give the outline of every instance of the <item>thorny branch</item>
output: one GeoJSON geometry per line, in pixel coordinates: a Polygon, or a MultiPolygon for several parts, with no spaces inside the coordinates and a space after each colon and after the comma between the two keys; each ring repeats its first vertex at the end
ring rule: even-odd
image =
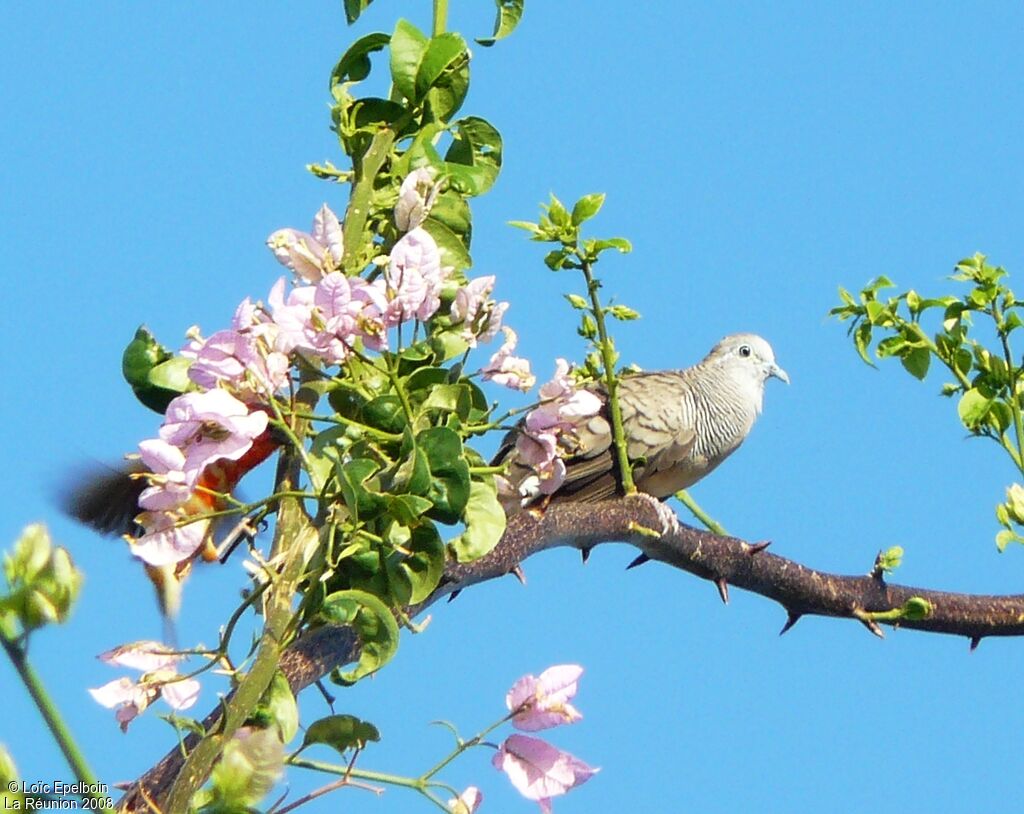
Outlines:
{"type": "MultiPolygon", "coordinates": [[[[471,564],[451,564],[442,585],[429,600],[409,611],[414,616],[439,599],[483,581],[518,572],[520,562],[534,553],[559,546],[574,546],[586,554],[599,543],[622,542],[636,546],[641,552],[634,564],[654,559],[714,582],[727,602],[729,585],[759,594],[777,602],[788,612],[783,634],[805,614],[857,619],[878,636],[882,630],[868,614],[900,608],[910,597],[921,597],[930,603],[933,611],[924,619],[899,621],[900,627],[969,637],[972,649],[986,636],[1024,636],[1024,595],[995,596],[954,593],[890,584],[878,575],[844,576],[818,571],[767,551],[765,543],[752,543],[678,524],[668,508],[643,494],[594,504],[554,503],[541,515],[526,511],[511,518],[505,536],[492,553],[471,564]]],[[[349,628],[332,626],[315,629],[294,643],[283,655],[280,666],[296,693],[357,656],[359,644],[349,628]]],[[[151,811],[147,799],[159,805],[184,761],[177,747],[131,786],[119,804],[122,811],[151,811]]],[[[216,709],[204,723],[213,724],[221,712],[216,709]]]]}

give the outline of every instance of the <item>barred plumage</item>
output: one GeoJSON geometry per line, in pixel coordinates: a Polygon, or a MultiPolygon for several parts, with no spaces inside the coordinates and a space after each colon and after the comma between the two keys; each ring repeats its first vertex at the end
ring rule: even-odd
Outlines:
{"type": "MultiPolygon", "coordinates": [[[[788,375],[776,364],[772,347],[762,338],[752,334],[733,334],[720,341],[699,364],[680,370],[641,373],[623,378],[618,389],[629,458],[634,462],[634,479],[639,490],[663,499],[703,478],[739,447],[750,431],[762,407],[764,382],[774,376],[788,383],[788,375]]],[[[570,453],[566,457],[566,479],[553,496],[553,500],[595,501],[621,493],[621,481],[612,444],[610,421],[605,410],[578,428],[570,453]]],[[[495,461],[511,460],[510,479],[520,489],[534,472],[516,460],[515,436],[522,428],[510,432],[495,461]]]]}

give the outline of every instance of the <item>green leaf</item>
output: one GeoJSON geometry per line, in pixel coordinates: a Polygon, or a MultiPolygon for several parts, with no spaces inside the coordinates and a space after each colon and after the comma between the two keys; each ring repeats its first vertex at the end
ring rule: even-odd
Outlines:
{"type": "MultiPolygon", "coordinates": [[[[161,414],[165,412],[167,405],[191,385],[186,376],[183,383],[180,375],[172,376],[169,368],[157,375],[158,382],[150,377],[157,368],[174,360],[173,354],[165,347],[159,344],[145,326],[139,326],[132,340],[126,347],[122,356],[122,374],[131,387],[137,399],[145,406],[161,414]]],[[[184,362],[186,373],[190,360],[179,357],[184,362]]]]}
{"type": "Polygon", "coordinates": [[[432,477],[431,486],[426,496],[434,505],[428,514],[432,518],[451,525],[459,521],[469,499],[470,491],[469,466],[463,454],[461,437],[448,427],[434,427],[422,431],[416,438],[417,447],[426,455],[432,477]]]}
{"type": "MultiPolygon", "coordinates": [[[[443,77],[468,61],[467,43],[459,34],[448,32],[429,39],[418,64],[414,81],[414,97],[407,97],[414,101],[420,101],[432,87],[442,82],[443,77]]],[[[468,77],[461,90],[456,96],[464,97],[468,81],[468,77]]],[[[459,98],[456,108],[463,99],[459,98]]]]}
{"type": "Polygon", "coordinates": [[[589,304],[586,299],[579,295],[578,294],[563,294],[567,300],[574,309],[581,310],[585,310],[589,308],[589,304]]]}
{"type": "Polygon", "coordinates": [[[468,57],[462,61],[454,63],[438,80],[428,92],[424,102],[427,109],[426,120],[433,120],[443,124],[449,122],[462,106],[469,88],[469,65],[468,57]]]}
{"type": "Polygon", "coordinates": [[[888,307],[884,304],[875,300],[871,300],[864,304],[868,318],[872,325],[884,326],[892,323],[892,316],[888,307]]]}
{"type": "Polygon", "coordinates": [[[445,156],[445,170],[457,188],[466,195],[475,196],[487,192],[494,183],[499,173],[502,161],[502,139],[497,129],[484,119],[472,116],[463,118],[452,124],[450,130],[453,141],[445,156]]]}
{"type": "Polygon", "coordinates": [[[899,546],[893,546],[878,555],[875,567],[886,573],[890,573],[900,566],[905,551],[899,546]]]}
{"type": "Polygon", "coordinates": [[[568,211],[559,199],[551,192],[549,204],[546,207],[546,213],[548,217],[555,226],[561,228],[566,228],[571,226],[571,219],[568,211]]]}
{"type": "Polygon", "coordinates": [[[496,491],[493,481],[487,482],[472,480],[470,487],[470,496],[464,512],[463,519],[466,525],[465,531],[450,543],[459,562],[466,562],[474,560],[490,552],[501,538],[505,531],[507,519],[504,511],[497,498],[496,491]]]}
{"type": "Polygon", "coordinates": [[[431,476],[429,464],[425,453],[421,448],[410,446],[405,458],[393,473],[390,490],[397,493],[406,493],[421,496],[427,495],[431,486],[431,476]]]}
{"type": "Polygon", "coordinates": [[[390,433],[402,433],[407,423],[400,397],[394,394],[384,394],[368,402],[362,409],[363,422],[369,426],[390,433]]]}
{"type": "Polygon", "coordinates": [[[1014,532],[1009,530],[1002,530],[996,534],[995,538],[996,546],[1001,553],[1007,547],[1010,543],[1019,542],[1023,539],[1014,532]]]}
{"type": "Polygon", "coordinates": [[[493,34],[491,37],[477,38],[476,42],[482,46],[489,47],[511,34],[518,24],[523,12],[524,0],[495,0],[497,11],[493,34]]]}
{"type": "Polygon", "coordinates": [[[868,354],[868,349],[870,345],[872,333],[872,327],[870,322],[864,321],[859,324],[854,332],[854,341],[856,349],[863,361],[870,366],[875,367],[875,366],[868,354]]]}
{"type": "Polygon", "coordinates": [[[459,272],[472,266],[472,260],[468,250],[468,235],[464,238],[458,234],[448,225],[435,218],[432,209],[431,215],[423,222],[422,227],[433,237],[439,248],[443,265],[453,267],[459,272]]]}
{"type": "Polygon", "coordinates": [[[429,396],[429,391],[437,386],[448,382],[448,369],[439,367],[428,366],[417,369],[407,380],[405,386],[411,398],[421,402],[429,396]]]}
{"type": "Polygon", "coordinates": [[[626,238],[607,238],[605,239],[588,239],[583,242],[584,250],[587,254],[595,256],[608,249],[615,249],[621,253],[628,253],[632,251],[632,244],[626,238]]]}
{"type": "Polygon", "coordinates": [[[614,318],[621,321],[631,321],[640,318],[640,313],[627,306],[621,305],[613,305],[606,308],[606,312],[614,318]]]}
{"type": "Polygon", "coordinates": [[[346,19],[350,25],[356,22],[360,16],[372,2],[372,0],[344,0],[346,19]]]}
{"type": "Polygon", "coordinates": [[[348,714],[329,715],[314,722],[306,729],[302,749],[314,744],[323,744],[329,746],[342,755],[350,749],[364,749],[367,743],[380,741],[380,732],[373,724],[348,714]]]}
{"type": "Polygon", "coordinates": [[[445,560],[445,550],[444,545],[434,525],[429,521],[413,528],[411,538],[403,547],[409,552],[407,555],[397,552],[388,558],[386,565],[391,586],[404,588],[404,592],[394,591],[402,604],[416,604],[426,599],[437,586],[444,572],[445,560]]]}
{"type": "Polygon", "coordinates": [[[415,25],[404,19],[400,19],[390,39],[390,64],[392,79],[396,89],[407,99],[413,102],[418,101],[416,90],[419,68],[427,48],[428,39],[415,25]]]}
{"type": "Polygon", "coordinates": [[[439,362],[446,362],[450,360],[461,356],[468,350],[469,346],[466,340],[458,333],[451,331],[445,331],[432,337],[431,343],[439,362]]]}
{"type": "Polygon", "coordinates": [[[962,396],[958,404],[958,414],[963,425],[969,430],[975,430],[986,416],[993,399],[984,395],[976,388],[972,388],[962,396]]]}
{"type": "Polygon", "coordinates": [[[926,376],[930,365],[931,353],[927,348],[913,348],[901,355],[901,361],[905,369],[919,380],[923,380],[926,376]]]}
{"type": "Polygon", "coordinates": [[[558,271],[564,268],[568,267],[572,268],[573,266],[567,262],[572,255],[571,249],[564,248],[555,249],[548,253],[544,258],[544,262],[547,267],[554,271],[558,271]]]}
{"type": "Polygon", "coordinates": [[[377,596],[361,590],[347,590],[331,593],[325,598],[319,614],[329,623],[351,625],[359,638],[361,647],[359,659],[355,668],[349,671],[334,670],[331,677],[334,682],[349,685],[380,669],[392,658],[397,650],[399,638],[399,629],[393,613],[377,596]]]}
{"type": "Polygon", "coordinates": [[[367,97],[355,101],[348,109],[348,118],[350,130],[354,132],[366,132],[372,134],[384,127],[394,126],[409,111],[402,105],[390,100],[372,97],[367,97]]]}
{"type": "Polygon", "coordinates": [[[1001,401],[996,400],[991,405],[986,419],[998,429],[1000,433],[1004,433],[1011,427],[1013,422],[1012,411],[1009,405],[1001,401]]]}
{"type": "Polygon", "coordinates": [[[386,509],[386,498],[367,482],[380,468],[374,460],[362,458],[356,458],[340,464],[337,468],[339,486],[346,504],[356,520],[365,520],[378,515],[386,509]]]}
{"type": "MultiPolygon", "coordinates": [[[[430,509],[433,504],[427,499],[414,494],[399,494],[388,497],[389,508],[388,513],[397,521],[407,526],[412,526],[417,523],[421,515],[430,509]]],[[[424,467],[429,479],[429,470],[426,466],[426,460],[423,456],[424,467]]]]}
{"type": "Polygon", "coordinates": [[[370,54],[381,50],[387,46],[391,39],[390,35],[382,32],[376,32],[361,37],[347,49],[333,69],[330,76],[330,87],[333,91],[334,86],[362,81],[369,75],[371,68],[370,54]]]}
{"type": "Polygon", "coordinates": [[[423,410],[436,410],[455,413],[463,423],[468,420],[472,402],[472,394],[468,385],[463,383],[457,384],[446,384],[439,384],[432,388],[422,406],[423,410]]]}
{"type": "Polygon", "coordinates": [[[579,226],[584,222],[594,217],[600,210],[607,196],[603,193],[595,193],[582,196],[575,204],[571,216],[571,222],[573,226],[579,226]]]}

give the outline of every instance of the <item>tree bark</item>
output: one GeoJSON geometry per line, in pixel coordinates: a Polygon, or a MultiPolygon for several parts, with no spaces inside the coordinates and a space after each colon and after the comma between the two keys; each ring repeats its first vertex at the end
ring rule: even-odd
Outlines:
{"type": "MultiPolygon", "coordinates": [[[[600,543],[617,542],[634,545],[641,552],[635,563],[656,560],[715,583],[726,602],[730,585],[764,596],[780,604],[787,614],[783,634],[804,614],[856,619],[874,634],[882,636],[880,624],[968,637],[972,648],[985,636],[1015,636],[1024,634],[1024,595],[982,595],[953,593],[886,583],[880,573],[860,576],[846,576],[817,571],[766,550],[767,543],[753,543],[680,524],[666,505],[644,495],[589,504],[553,503],[544,512],[524,511],[511,518],[504,537],[492,552],[471,564],[451,563],[439,588],[422,604],[407,610],[416,615],[434,602],[477,583],[516,572],[524,559],[540,551],[560,546],[576,547],[586,554],[600,543]],[[926,600],[932,608],[925,618],[884,621],[871,615],[897,609],[914,596],[926,600]]],[[[360,644],[349,627],[326,626],[309,631],[293,643],[284,654],[279,665],[296,694],[336,668],[357,658],[360,644]]],[[[147,799],[159,807],[183,762],[181,751],[176,747],[129,788],[119,804],[122,811],[155,811],[147,799]]],[[[212,727],[221,714],[218,707],[203,723],[212,727]]],[[[196,742],[193,735],[184,741],[187,749],[196,742]]]]}

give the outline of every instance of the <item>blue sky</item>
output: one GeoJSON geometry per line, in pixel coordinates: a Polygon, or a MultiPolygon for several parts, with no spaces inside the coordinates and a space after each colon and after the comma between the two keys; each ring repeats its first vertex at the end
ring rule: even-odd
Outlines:
{"type": "MultiPolygon", "coordinates": [[[[492,50],[476,48],[467,112],[492,120],[505,138],[505,166],[496,188],[474,206],[474,272],[497,275],[524,353],[546,377],[556,357],[582,354],[562,293],[578,281],[545,270],[541,251],[506,221],[532,218],[550,191],[567,200],[595,190],[609,193],[594,233],[629,237],[636,251],[601,264],[607,290],[645,316],[617,334],[623,358],[648,369],[689,366],[725,333],[754,330],[770,340],[793,385],[769,382],[764,415],[744,448],[692,492],[733,534],[774,541],[774,551],[816,568],[864,574],[878,549],[898,544],[907,550],[897,581],[936,588],[992,593],[1020,591],[1024,550],[995,551],[993,507],[1014,475],[994,444],[965,439],[951,404],[937,397],[938,377],[917,384],[893,363],[873,372],[858,360],[839,325],[825,318],[840,285],[855,289],[880,272],[922,292],[946,292],[953,263],[976,251],[1023,275],[1024,59],[1019,44],[1024,12],[1017,4],[642,4],[569,0],[529,4],[520,30],[492,50]]],[[[119,642],[158,636],[161,625],[148,587],[124,548],[75,527],[57,514],[52,495],[68,468],[85,459],[114,460],[156,429],[158,417],[135,404],[119,375],[120,351],[142,321],[173,346],[192,323],[215,331],[245,295],[264,296],[280,270],[262,242],[280,225],[306,226],[325,199],[341,211],[341,191],[307,175],[305,162],[341,159],[328,129],[327,76],[354,35],[391,27],[400,14],[426,25],[430,4],[378,1],[353,32],[345,29],[338,2],[213,4],[22,4],[6,9],[8,37],[0,54],[0,233],[5,281],[1,490],[9,503],[0,523],[3,547],[30,521],[45,520],[88,575],[81,603],[69,625],[34,638],[32,655],[104,780],[131,780],[170,746],[168,728],[152,717],[124,735],[84,691],[118,675],[93,657],[119,642]]],[[[340,694],[339,708],[373,720],[385,736],[360,765],[413,773],[434,763],[448,743],[434,719],[453,720],[467,736],[500,715],[512,680],[557,662],[586,666],[578,703],[585,720],[551,738],[603,771],[555,805],[558,812],[652,811],[999,810],[1020,791],[1010,757],[1020,749],[1024,716],[1011,688],[1024,663],[1019,640],[987,640],[971,655],[965,640],[896,631],[881,643],[854,622],[810,618],[779,640],[782,609],[736,590],[723,608],[711,584],[654,564],[625,573],[632,551],[604,545],[582,568],[574,551],[553,551],[526,563],[527,588],[509,579],[475,588],[435,613],[426,633],[404,638],[397,660],[380,675],[340,694]]],[[[9,667],[0,667],[5,696],[1,733],[28,781],[71,780],[9,667]]],[[[198,574],[187,587],[181,639],[211,642],[242,581],[239,563],[198,574]]],[[[488,811],[531,811],[479,751],[464,758],[445,776],[455,785],[480,784],[488,811]]],[[[429,808],[399,790],[377,800],[355,791],[306,807],[317,812],[338,805],[384,814],[429,808]]],[[[490,32],[491,3],[452,0],[451,27],[474,37],[490,32]]],[[[312,696],[303,703],[310,721],[324,709],[312,696]]]]}

